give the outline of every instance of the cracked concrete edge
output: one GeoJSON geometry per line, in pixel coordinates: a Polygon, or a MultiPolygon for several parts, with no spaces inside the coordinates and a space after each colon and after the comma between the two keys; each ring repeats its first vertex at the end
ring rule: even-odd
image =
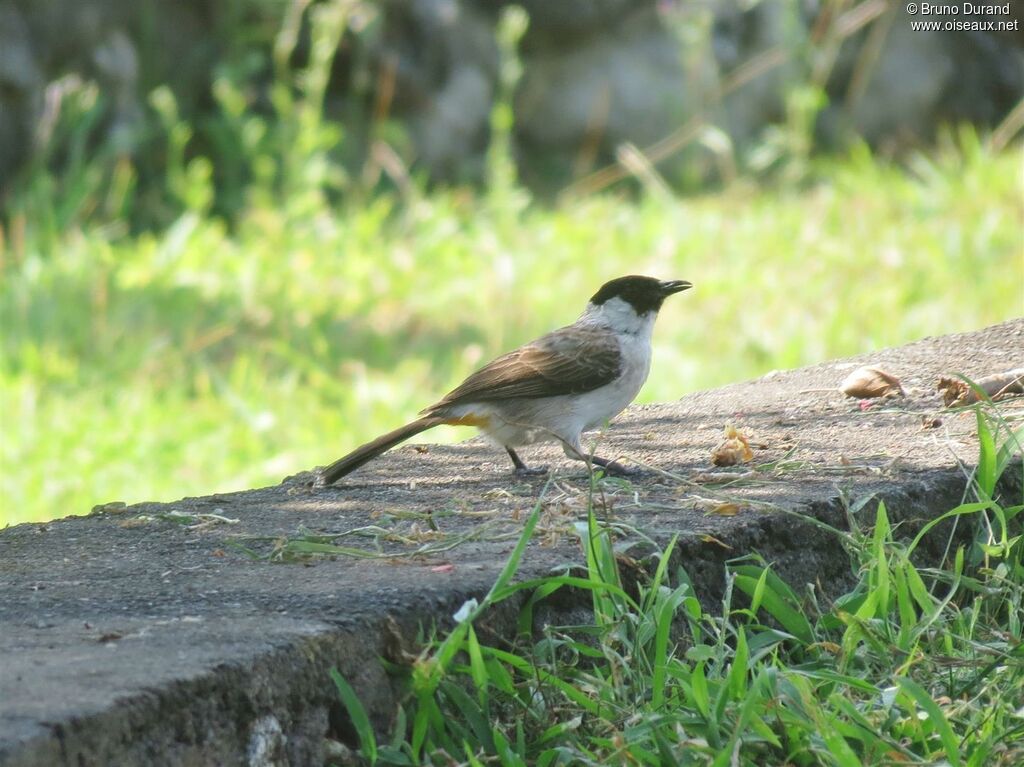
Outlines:
{"type": "MultiPolygon", "coordinates": [[[[298,641],[286,642],[246,664],[224,664],[207,673],[122,699],[101,714],[52,724],[51,735],[18,744],[13,752],[0,753],[0,766],[13,767],[108,765],[235,765],[324,764],[327,744],[324,735],[355,747],[355,735],[328,675],[336,666],[360,696],[378,733],[387,733],[401,699],[401,684],[386,673],[380,659],[400,660],[418,649],[399,639],[449,628],[453,612],[467,599],[484,595],[486,584],[450,591],[448,603],[425,609],[418,605],[357,631],[336,629],[327,624],[298,641]]],[[[833,597],[851,586],[855,577],[841,539],[814,523],[786,514],[755,515],[730,538],[729,548],[709,545],[697,537],[681,537],[672,563],[685,567],[703,604],[717,612],[725,585],[725,562],[747,553],[758,552],[800,593],[811,583],[819,596],[833,597]],[[830,557],[805,557],[809,548],[830,553],[830,557]],[[830,562],[825,572],[812,563],[830,562]]],[[[902,537],[912,535],[930,520],[962,503],[968,480],[961,471],[931,471],[877,494],[902,537]]],[[[566,592],[555,595],[535,611],[536,624],[578,621],[587,615],[589,599],[585,594],[566,592]]],[[[494,607],[477,625],[482,639],[513,635],[521,596],[494,607]]],[[[965,542],[970,526],[948,520],[931,531],[920,551],[922,563],[937,564],[951,533],[965,542]]],[[[838,489],[833,497],[810,503],[801,512],[839,529],[848,529],[844,500],[838,489]]],[[[1005,497],[1021,498],[1023,470],[1018,461],[1002,477],[1000,488],[1005,497]]],[[[865,527],[873,524],[877,503],[865,504],[860,521],[865,527]]]]}

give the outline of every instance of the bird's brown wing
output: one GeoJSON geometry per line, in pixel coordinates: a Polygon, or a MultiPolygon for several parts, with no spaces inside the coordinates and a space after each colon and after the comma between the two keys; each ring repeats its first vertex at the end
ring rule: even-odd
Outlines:
{"type": "Polygon", "coordinates": [[[587,392],[612,382],[621,373],[621,356],[617,339],[605,329],[570,326],[552,332],[520,348],[501,356],[471,375],[459,386],[424,413],[436,413],[445,407],[473,402],[484,402],[514,398],[536,398],[587,392]]]}

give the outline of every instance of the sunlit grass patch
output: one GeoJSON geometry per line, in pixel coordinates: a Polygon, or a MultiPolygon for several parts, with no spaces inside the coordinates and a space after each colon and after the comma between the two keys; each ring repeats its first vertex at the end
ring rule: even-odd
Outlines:
{"type": "MultiPolygon", "coordinates": [[[[597,196],[552,209],[456,189],[332,208],[323,201],[302,211],[255,202],[230,228],[218,218],[188,210],[167,231],[134,235],[103,224],[44,232],[45,221],[22,220],[19,238],[5,238],[0,293],[0,407],[3,413],[2,521],[18,522],[87,512],[95,502],[164,500],[271,483],[290,473],[321,464],[415,414],[488,358],[571,320],[606,278],[636,272],[692,280],[696,288],[667,304],[655,332],[655,366],[639,401],[662,401],[766,372],[893,345],[928,335],[972,329],[1023,314],[1019,154],[989,154],[966,136],[958,147],[900,170],[860,153],[821,166],[817,182],[800,189],[735,185],[718,194],[678,199],[597,196]]],[[[465,432],[431,432],[430,439],[457,439],[465,432]]]]}

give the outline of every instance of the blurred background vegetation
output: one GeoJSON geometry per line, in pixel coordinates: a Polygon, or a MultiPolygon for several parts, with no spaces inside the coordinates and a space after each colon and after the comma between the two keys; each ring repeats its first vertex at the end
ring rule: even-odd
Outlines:
{"type": "Polygon", "coordinates": [[[84,513],[100,502],[155,500],[247,488],[323,463],[415,414],[489,357],[574,318],[596,286],[610,277],[636,272],[692,280],[697,288],[666,308],[656,334],[656,364],[640,401],[666,400],[765,372],[998,322],[1024,313],[1024,191],[1019,133],[1024,121],[1024,38],[1021,33],[913,32],[900,4],[877,0],[772,0],[714,3],[619,0],[511,5],[499,0],[234,0],[167,4],[116,0],[0,0],[0,525],[84,513]]]}

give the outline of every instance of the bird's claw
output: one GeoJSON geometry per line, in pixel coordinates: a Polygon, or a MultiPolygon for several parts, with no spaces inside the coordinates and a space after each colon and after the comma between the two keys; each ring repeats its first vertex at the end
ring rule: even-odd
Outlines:
{"type": "Polygon", "coordinates": [[[549,469],[545,466],[533,467],[524,466],[514,468],[513,474],[518,477],[529,477],[545,475],[549,473],[549,469]]]}

